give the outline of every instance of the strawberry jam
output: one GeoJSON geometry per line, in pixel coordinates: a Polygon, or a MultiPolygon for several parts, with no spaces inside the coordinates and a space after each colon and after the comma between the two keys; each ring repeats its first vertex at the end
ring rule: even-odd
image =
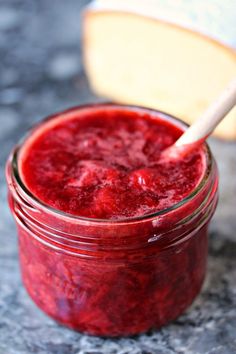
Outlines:
{"type": "Polygon", "coordinates": [[[17,146],[7,165],[7,177],[9,189],[9,202],[18,227],[21,265],[24,284],[32,298],[40,308],[52,317],[71,328],[91,334],[109,336],[132,335],[160,326],[174,319],[189,306],[201,288],[205,273],[207,252],[207,226],[216,206],[218,177],[215,164],[208,147],[204,145],[179,161],[162,161],[159,156],[163,150],[174,143],[183,132],[185,125],[174,118],[162,113],[143,108],[108,104],[78,107],[54,116],[35,127],[21,144],[17,146]]]}
{"type": "Polygon", "coordinates": [[[158,163],[161,151],[174,143],[182,132],[181,128],[167,121],[147,113],[122,110],[122,108],[108,109],[72,111],[69,117],[61,115],[46,123],[36,130],[22,150],[20,164],[20,172],[26,186],[37,198],[53,208],[61,210],[70,214],[92,218],[117,219],[146,215],[165,209],[177,203],[189,195],[199,182],[204,170],[204,155],[198,150],[183,160],[163,163],[158,163]]]}

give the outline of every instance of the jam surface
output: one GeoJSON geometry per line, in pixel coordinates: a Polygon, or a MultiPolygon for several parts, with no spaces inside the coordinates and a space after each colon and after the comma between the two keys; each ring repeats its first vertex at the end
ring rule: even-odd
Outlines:
{"type": "Polygon", "coordinates": [[[135,217],[160,211],[177,203],[190,194],[199,182],[201,178],[203,169],[203,159],[200,150],[190,154],[187,158],[178,161],[161,163],[159,159],[161,151],[174,143],[182,133],[181,128],[141,110],[127,110],[112,106],[108,109],[100,107],[95,110],[91,109],[80,109],[72,111],[64,116],[59,115],[45,122],[37,128],[26,141],[20,155],[20,172],[24,182],[31,193],[46,204],[54,208],[74,215],[92,218],[111,219],[120,219],[130,217],[135,217]]]}

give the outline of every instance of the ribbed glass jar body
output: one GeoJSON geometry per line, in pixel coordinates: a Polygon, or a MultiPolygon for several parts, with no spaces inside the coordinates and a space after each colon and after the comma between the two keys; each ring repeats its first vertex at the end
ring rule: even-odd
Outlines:
{"type": "MultiPolygon", "coordinates": [[[[32,197],[25,188],[18,173],[17,158],[21,145],[13,151],[8,161],[6,171],[9,190],[9,203],[18,228],[20,261],[23,281],[28,292],[36,304],[51,317],[71,328],[94,335],[111,336],[131,335],[146,331],[152,328],[158,328],[174,319],[188,307],[199,292],[205,276],[207,255],[207,231],[209,222],[214,212],[217,201],[218,176],[215,162],[207,146],[205,148],[206,162],[206,170],[199,185],[190,196],[175,206],[152,215],[115,221],[81,218],[51,209],[32,197]]],[[[172,117],[164,114],[166,119],[176,120],[172,117]]]]}

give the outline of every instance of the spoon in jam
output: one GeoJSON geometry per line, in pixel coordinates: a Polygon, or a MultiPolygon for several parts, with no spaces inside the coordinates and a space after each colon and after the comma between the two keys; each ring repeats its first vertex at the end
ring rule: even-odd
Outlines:
{"type": "Polygon", "coordinates": [[[226,88],[220,95],[196,121],[188,128],[174,144],[163,151],[161,155],[161,159],[167,160],[171,160],[178,159],[186,155],[201,145],[208,137],[213,132],[216,127],[226,115],[236,104],[236,77],[226,88]]]}

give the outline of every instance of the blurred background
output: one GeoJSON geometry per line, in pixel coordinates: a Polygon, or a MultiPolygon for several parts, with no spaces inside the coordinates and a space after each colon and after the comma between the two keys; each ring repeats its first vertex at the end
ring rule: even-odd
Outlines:
{"type": "Polygon", "coordinates": [[[62,110],[74,105],[102,100],[93,94],[89,87],[83,68],[81,53],[81,32],[80,11],[87,2],[83,0],[57,1],[42,0],[38,1],[26,0],[0,0],[0,354],[28,354],[32,353],[67,354],[151,354],[192,353],[227,354],[236,353],[236,229],[236,143],[210,138],[210,144],[220,169],[220,200],[217,212],[211,225],[209,268],[208,276],[202,293],[190,310],[174,323],[158,332],[149,333],[135,338],[109,340],[81,335],[59,326],[39,311],[31,302],[21,284],[17,257],[17,243],[15,227],[7,206],[6,187],[4,173],[5,162],[11,149],[30,126],[49,114],[62,110]]]}

